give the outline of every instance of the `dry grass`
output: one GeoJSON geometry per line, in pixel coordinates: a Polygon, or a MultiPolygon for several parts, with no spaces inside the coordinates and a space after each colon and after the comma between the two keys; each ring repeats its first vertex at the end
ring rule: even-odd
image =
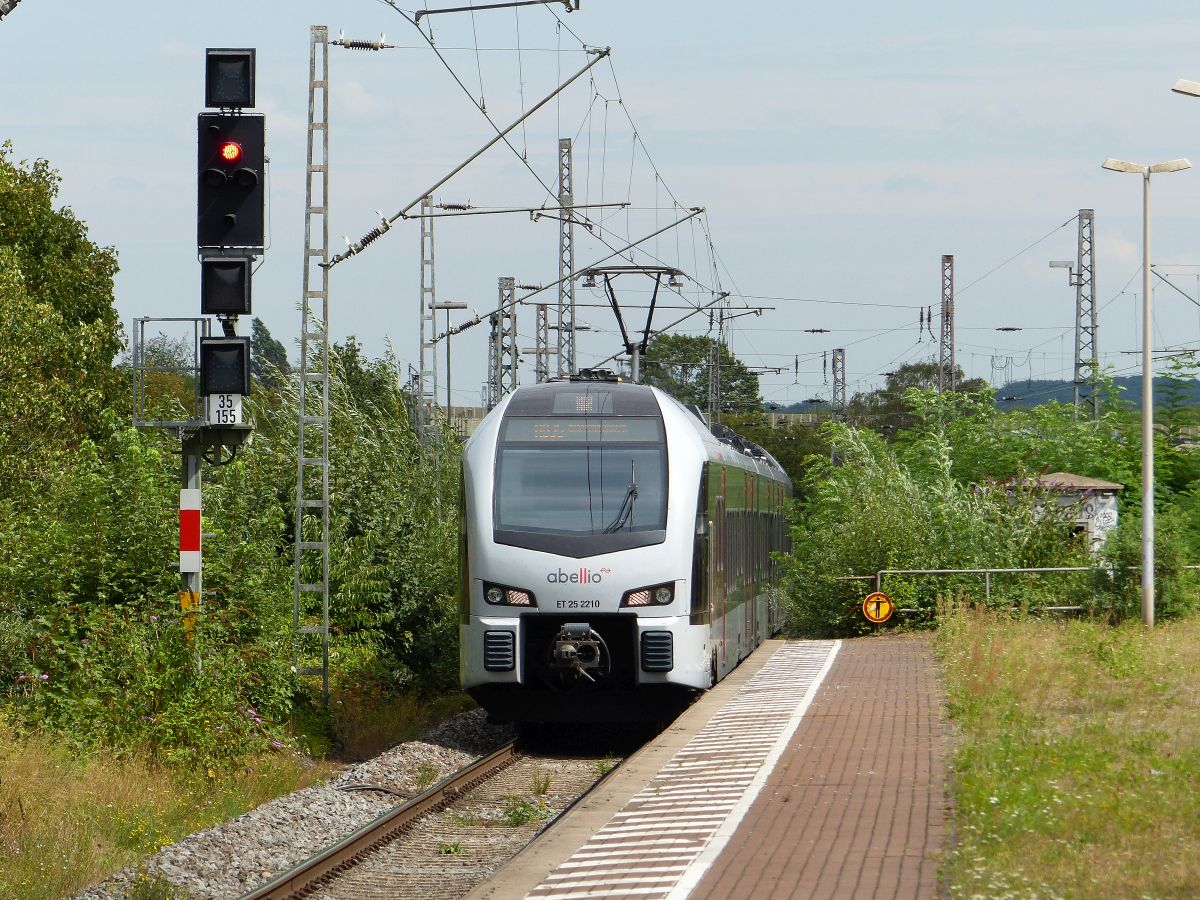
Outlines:
{"type": "Polygon", "coordinates": [[[369,759],[399,743],[417,738],[428,729],[453,716],[476,706],[465,693],[456,692],[430,697],[413,694],[397,694],[374,697],[334,691],[332,708],[332,727],[339,745],[335,756],[342,762],[353,762],[369,759]]]}
{"type": "MultiPolygon", "coordinates": [[[[258,758],[236,773],[192,775],[157,767],[144,760],[116,761],[109,757],[79,758],[42,736],[19,741],[11,736],[11,729],[0,718],[0,892],[1,896],[37,900],[67,896],[126,866],[134,864],[182,836],[230,818],[266,800],[328,776],[328,767],[303,764],[294,757],[281,755],[258,758]]],[[[149,885],[144,896],[168,896],[149,885]]]]}
{"type": "Polygon", "coordinates": [[[951,709],[958,731],[955,754],[956,845],[947,856],[944,873],[951,897],[1168,898],[1200,895],[1200,619],[1169,623],[1147,631],[1136,623],[1113,628],[1090,620],[1064,623],[1006,619],[978,612],[960,611],[948,615],[937,635],[951,709]]]}

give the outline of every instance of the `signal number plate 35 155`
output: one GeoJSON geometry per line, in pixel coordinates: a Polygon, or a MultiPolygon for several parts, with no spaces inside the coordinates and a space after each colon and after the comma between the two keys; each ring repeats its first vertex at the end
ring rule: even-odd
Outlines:
{"type": "Polygon", "coordinates": [[[242,425],[242,402],[243,398],[241,394],[213,394],[208,397],[208,412],[207,421],[209,425],[242,425]]]}

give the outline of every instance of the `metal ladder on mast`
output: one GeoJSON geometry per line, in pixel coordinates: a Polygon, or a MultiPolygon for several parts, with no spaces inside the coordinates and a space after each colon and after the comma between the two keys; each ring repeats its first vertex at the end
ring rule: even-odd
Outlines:
{"type": "Polygon", "coordinates": [[[312,25],[310,37],[310,69],[305,220],[305,242],[300,340],[299,403],[294,562],[293,671],[300,676],[321,676],[323,699],[329,704],[329,588],[330,570],[329,405],[330,357],[329,353],[328,230],[328,27],[312,25]],[[305,665],[319,652],[320,665],[305,665]]]}
{"type": "MultiPolygon", "coordinates": [[[[420,317],[419,395],[418,399],[420,439],[426,443],[432,443],[439,432],[436,417],[438,385],[438,351],[436,339],[436,296],[434,239],[432,209],[432,194],[421,199],[420,317]]],[[[445,416],[450,418],[449,400],[445,416]]]]}

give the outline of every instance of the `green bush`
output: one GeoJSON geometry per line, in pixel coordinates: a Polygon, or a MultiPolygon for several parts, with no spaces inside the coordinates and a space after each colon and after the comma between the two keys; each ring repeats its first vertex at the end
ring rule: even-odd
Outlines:
{"type": "MultiPolygon", "coordinates": [[[[298,682],[291,670],[296,396],[294,390],[256,396],[251,408],[256,426],[254,438],[229,464],[203,466],[204,601],[192,641],[185,637],[179,613],[177,559],[178,445],[170,435],[120,428],[101,444],[86,440],[54,457],[37,479],[9,485],[0,498],[0,656],[0,679],[27,725],[51,728],[79,746],[151,747],[161,760],[213,763],[283,740],[282,724],[293,719],[298,682]]],[[[393,675],[395,688],[446,688],[457,681],[457,632],[454,608],[458,445],[451,437],[435,450],[418,444],[393,379],[379,377],[370,384],[382,397],[356,395],[342,378],[333,383],[331,564],[332,669],[335,679],[343,657],[352,667],[364,654],[393,675]]]]}
{"type": "Polygon", "coordinates": [[[26,670],[13,679],[10,698],[27,726],[49,728],[78,748],[105,746],[119,750],[148,749],[161,761],[211,766],[250,752],[282,746],[283,736],[276,725],[287,712],[288,692],[266,678],[256,649],[230,639],[233,634],[220,610],[199,615],[189,638],[179,612],[167,604],[136,603],[107,606],[59,605],[32,620],[34,642],[28,648],[26,670]]]}
{"type": "MultiPolygon", "coordinates": [[[[331,398],[331,620],[336,632],[334,647],[370,640],[404,670],[400,680],[440,689],[457,684],[457,504],[461,449],[453,434],[445,433],[435,445],[421,444],[409,421],[403,395],[398,389],[394,359],[365,363],[352,343],[337,356],[331,398]]],[[[296,410],[295,382],[284,389],[276,406],[262,411],[261,423],[271,447],[255,449],[272,457],[273,483],[294,483],[296,410]]],[[[295,522],[290,507],[285,515],[290,567],[290,538],[295,522]]]]}
{"type": "MultiPolygon", "coordinates": [[[[203,467],[204,605],[188,634],[180,617],[178,559],[179,435],[129,429],[128,367],[114,364],[123,342],[112,293],[117,254],[90,242],[85,226],[67,209],[54,209],[60,179],[45,161],[13,163],[8,144],[0,144],[0,328],[9,338],[0,345],[0,614],[0,687],[25,725],[53,729],[74,744],[153,748],[161,759],[226,760],[281,738],[278,728],[309,700],[291,669],[298,395],[282,346],[255,321],[259,389],[246,401],[255,436],[232,460],[209,458],[203,467]]],[[[457,629],[454,608],[459,447],[449,434],[436,448],[420,444],[409,424],[395,359],[367,360],[353,338],[335,350],[330,382],[332,669],[366,655],[406,686],[445,687],[455,682],[457,629]]],[[[180,415],[192,391],[187,376],[157,371],[144,380],[145,408],[180,415]]],[[[148,358],[178,362],[190,359],[187,346],[151,339],[148,358]]]]}
{"type": "MultiPolygon", "coordinates": [[[[793,553],[784,559],[785,595],[792,631],[815,636],[862,634],[872,629],[860,612],[861,599],[872,586],[869,581],[843,579],[890,569],[949,569],[1082,564],[1086,554],[1079,542],[1071,539],[1070,525],[1055,507],[1044,511],[1036,495],[1016,484],[983,487],[961,485],[952,474],[952,450],[943,432],[934,427],[905,444],[892,446],[873,433],[836,424],[827,426],[835,461],[812,459],[804,487],[806,500],[796,508],[793,520],[793,553]]],[[[983,576],[981,575],[888,576],[883,586],[901,608],[917,610],[904,616],[905,622],[922,623],[934,620],[938,597],[966,595],[984,603],[983,576]]],[[[1028,588],[1017,580],[995,579],[989,603],[996,608],[1029,602],[1028,588]]],[[[1067,589],[1062,582],[1045,581],[1038,585],[1037,597],[1044,603],[1067,589]]]]}
{"type": "MultiPolygon", "coordinates": [[[[1100,564],[1094,569],[1093,588],[1086,603],[1092,613],[1105,616],[1114,622],[1141,616],[1142,592],[1142,552],[1141,539],[1142,519],[1140,515],[1127,514],[1120,517],[1117,526],[1109,535],[1103,549],[1100,564]]],[[[1196,563],[1188,538],[1188,528],[1193,525],[1182,510],[1169,508],[1155,518],[1155,618],[1165,620],[1190,615],[1200,609],[1200,572],[1186,569],[1187,565],[1196,563]]]]}

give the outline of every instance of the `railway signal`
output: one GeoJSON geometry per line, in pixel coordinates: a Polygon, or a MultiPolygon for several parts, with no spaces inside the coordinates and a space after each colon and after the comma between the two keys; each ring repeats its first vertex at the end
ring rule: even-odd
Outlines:
{"type": "Polygon", "coordinates": [[[250,258],[203,257],[201,261],[201,310],[204,315],[234,316],[251,314],[251,281],[250,258]]]}
{"type": "Polygon", "coordinates": [[[228,109],[238,109],[255,106],[255,62],[256,52],[254,48],[207,48],[206,53],[205,104],[207,108],[228,109]]]}
{"type": "MultiPolygon", "coordinates": [[[[210,48],[206,51],[205,105],[220,112],[200,112],[197,121],[197,247],[201,264],[201,312],[220,318],[224,337],[202,339],[200,350],[200,387],[206,401],[205,427],[214,429],[242,425],[241,400],[250,390],[250,339],[237,337],[237,317],[251,313],[252,262],[264,249],[265,167],[265,116],[244,110],[255,105],[255,50],[251,48],[210,48]]],[[[215,433],[218,443],[238,445],[245,435],[227,430],[215,433]]]]}
{"type": "Polygon", "coordinates": [[[260,114],[236,114],[204,112],[198,115],[198,169],[197,244],[200,251],[238,252],[251,256],[264,251],[264,209],[265,117],[260,114]]]}
{"type": "Polygon", "coordinates": [[[201,339],[200,345],[201,363],[201,390],[204,395],[227,394],[244,395],[250,393],[250,337],[211,337],[201,339]]]}

